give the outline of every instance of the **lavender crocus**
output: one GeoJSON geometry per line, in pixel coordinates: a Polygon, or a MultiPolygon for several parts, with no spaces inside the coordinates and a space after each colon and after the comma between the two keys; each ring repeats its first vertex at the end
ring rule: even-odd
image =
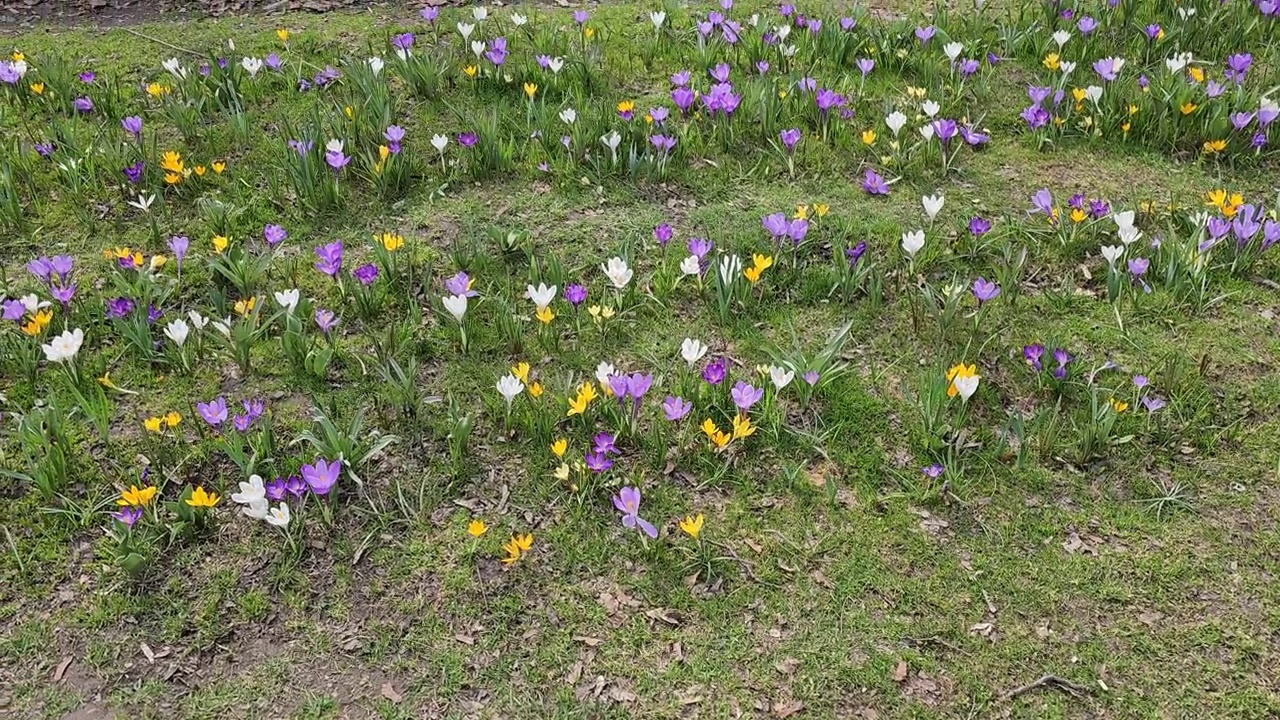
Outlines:
{"type": "Polygon", "coordinates": [[[263,235],[266,242],[269,247],[274,248],[287,238],[287,233],[282,226],[274,224],[267,224],[264,228],[263,235]]]}
{"type": "Polygon", "coordinates": [[[1046,348],[1038,343],[1034,343],[1023,347],[1023,357],[1037,372],[1041,371],[1043,367],[1041,359],[1046,348]]]}
{"type": "Polygon", "coordinates": [[[629,529],[638,528],[651,538],[657,538],[658,534],[657,528],[639,516],[639,511],[641,495],[638,489],[625,485],[612,499],[615,508],[623,514],[622,521],[623,526],[629,529]]]}
{"type": "Polygon", "coordinates": [[[478,141],[478,135],[475,133],[470,131],[461,133],[457,137],[457,141],[461,146],[469,148],[474,146],[478,141]]]}
{"type": "Polygon", "coordinates": [[[1140,398],[1140,403],[1147,409],[1149,414],[1153,414],[1166,406],[1166,401],[1161,397],[1154,395],[1147,395],[1140,398]]]}
{"type": "Polygon", "coordinates": [[[461,295],[469,298],[479,296],[478,292],[472,289],[474,281],[466,272],[461,271],[445,280],[445,289],[451,295],[461,295]]]}
{"type": "Polygon", "coordinates": [[[142,118],[138,116],[129,116],[121,119],[121,124],[124,130],[134,137],[135,139],[140,137],[143,124],[142,118]]]}
{"type": "Polygon", "coordinates": [[[127,527],[131,528],[137,521],[141,519],[144,513],[142,507],[124,507],[110,515],[113,519],[127,527]]]}
{"type": "Polygon", "coordinates": [[[708,364],[702,373],[702,377],[709,385],[718,385],[723,382],[727,374],[727,360],[723,358],[717,358],[708,364]]]}
{"type": "Polygon", "coordinates": [[[189,238],[185,236],[172,236],[167,243],[173,255],[179,269],[189,249],[189,238]]]}
{"type": "Polygon", "coordinates": [[[375,281],[379,273],[377,266],[369,262],[354,269],[352,273],[353,277],[362,285],[367,286],[375,281]]]}
{"type": "Polygon", "coordinates": [[[228,416],[228,411],[226,402],[224,397],[220,396],[207,403],[199,402],[196,405],[197,412],[206,423],[215,428],[220,427],[222,423],[226,421],[228,416]]]}
{"type": "Polygon", "coordinates": [[[972,290],[974,296],[980,304],[990,301],[1000,294],[1000,288],[994,283],[980,277],[975,280],[972,290]]]}
{"type": "Polygon", "coordinates": [[[929,24],[929,26],[919,27],[915,28],[915,35],[922,45],[926,44],[936,33],[937,28],[929,24]]]}
{"type": "Polygon", "coordinates": [[[862,78],[866,78],[875,67],[875,62],[872,58],[863,57],[856,60],[856,65],[861,73],[862,78]]]}
{"type": "Polygon", "coordinates": [[[968,230],[975,238],[983,235],[990,231],[992,226],[989,221],[979,216],[973,216],[968,224],[968,230]]]}
{"type": "Polygon", "coordinates": [[[653,228],[653,237],[660,247],[665,248],[668,243],[671,239],[673,234],[673,229],[669,224],[663,223],[653,228]]]}
{"type": "Polygon", "coordinates": [[[794,148],[801,138],[803,133],[797,128],[793,128],[780,131],[780,139],[789,155],[794,151],[794,148]]]}
{"type": "Polygon", "coordinates": [[[264,484],[265,495],[267,499],[276,502],[282,501],[286,493],[286,483],[284,478],[278,476],[264,484]]]}
{"type": "Polygon", "coordinates": [[[1059,380],[1065,379],[1067,375],[1067,365],[1074,359],[1067,350],[1060,348],[1056,348],[1053,352],[1053,356],[1057,366],[1052,372],[1053,376],[1059,380]]]}
{"type": "Polygon", "coordinates": [[[301,468],[302,478],[314,494],[321,496],[328,495],[340,476],[341,466],[340,461],[328,462],[322,458],[318,458],[314,464],[304,464],[301,468]]]}
{"type": "Polygon", "coordinates": [[[595,434],[592,438],[592,452],[604,455],[619,453],[616,443],[616,435],[608,432],[602,432],[595,434]]]}
{"type": "Polygon", "coordinates": [[[76,111],[82,113],[89,113],[93,111],[94,105],[91,98],[87,96],[82,96],[76,98],[73,102],[73,106],[76,111]]]}
{"type": "Polygon", "coordinates": [[[884,196],[889,194],[889,187],[884,178],[872,169],[866,169],[862,184],[863,191],[870,195],[884,196]]]}
{"type": "Polygon", "coordinates": [[[292,475],[285,480],[284,485],[285,490],[296,497],[300,498],[307,489],[306,483],[297,475],[292,475]]]}
{"type": "Polygon", "coordinates": [[[742,381],[738,381],[730,392],[731,399],[739,410],[745,413],[757,402],[763,398],[764,392],[763,388],[757,389],[742,381]]]}
{"type": "Polygon", "coordinates": [[[50,291],[52,297],[59,302],[65,311],[68,307],[70,302],[74,297],[77,288],[75,284],[57,285],[51,286],[50,291]]]}
{"type": "Polygon", "coordinates": [[[601,473],[610,469],[614,462],[601,453],[589,453],[585,455],[584,461],[588,469],[595,473],[601,473]]]}
{"type": "Polygon", "coordinates": [[[682,398],[675,396],[667,396],[662,404],[662,408],[665,418],[669,421],[675,422],[680,420],[687,416],[692,410],[692,404],[682,398]]]}
{"type": "Polygon", "coordinates": [[[327,335],[339,322],[337,316],[331,311],[326,309],[316,308],[314,315],[314,319],[317,325],[322,332],[327,335]]]}
{"type": "Polygon", "coordinates": [[[931,479],[936,479],[942,475],[945,469],[941,464],[934,463],[922,468],[922,471],[925,476],[931,479]]]}
{"type": "Polygon", "coordinates": [[[336,241],[325,245],[316,247],[314,251],[318,260],[313,266],[319,271],[336,279],[342,266],[343,258],[343,245],[341,241],[336,241]]]}
{"type": "Polygon", "coordinates": [[[131,184],[137,184],[141,181],[144,168],[144,163],[141,159],[132,164],[122,169],[122,173],[124,174],[127,181],[131,184]]]}

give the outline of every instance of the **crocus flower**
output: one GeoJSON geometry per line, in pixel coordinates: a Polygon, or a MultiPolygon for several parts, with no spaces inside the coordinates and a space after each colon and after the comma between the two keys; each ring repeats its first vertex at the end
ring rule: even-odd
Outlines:
{"type": "Polygon", "coordinates": [[[915,35],[922,45],[927,43],[935,34],[937,29],[931,25],[929,26],[917,27],[915,31],[915,35]]]}
{"type": "Polygon", "coordinates": [[[1145,395],[1140,399],[1140,403],[1148,410],[1149,414],[1152,414],[1166,406],[1166,401],[1161,397],[1154,395],[1145,395]]]}
{"type": "Polygon", "coordinates": [[[343,245],[341,241],[336,241],[325,245],[316,247],[314,251],[318,260],[313,266],[319,271],[336,279],[342,266],[343,252],[343,245]]]}
{"type": "Polygon", "coordinates": [[[931,479],[935,479],[942,475],[944,468],[941,464],[935,463],[922,468],[923,474],[931,479]]]}
{"type": "Polygon", "coordinates": [[[474,146],[478,140],[478,136],[473,132],[463,132],[458,135],[457,139],[460,145],[467,148],[474,146]]]}
{"type": "Polygon", "coordinates": [[[884,196],[889,194],[889,187],[882,176],[871,169],[867,169],[862,184],[862,188],[867,194],[884,196]]]}
{"type": "Polygon", "coordinates": [[[140,137],[143,122],[140,116],[129,116],[121,119],[121,124],[124,130],[136,138],[140,137]]]}
{"type": "Polygon", "coordinates": [[[67,255],[55,255],[49,259],[48,263],[52,273],[57,275],[60,282],[65,283],[67,282],[74,266],[74,258],[67,255]]]}
{"type": "Polygon", "coordinates": [[[339,477],[342,465],[337,461],[330,463],[319,457],[314,464],[306,464],[301,467],[302,477],[314,494],[324,496],[329,493],[339,477]]]}
{"type": "Polygon", "coordinates": [[[265,66],[269,69],[276,72],[280,71],[282,64],[281,60],[278,54],[274,52],[267,55],[264,59],[265,66]]]}
{"type": "Polygon", "coordinates": [[[757,389],[744,382],[739,380],[731,390],[730,395],[736,407],[744,413],[763,397],[764,392],[763,388],[757,389]]]}
{"type": "Polygon", "coordinates": [[[702,372],[702,378],[708,383],[712,385],[717,385],[724,381],[727,373],[727,360],[723,358],[717,358],[707,365],[702,372]]]}
{"type": "Polygon", "coordinates": [[[145,514],[142,507],[123,507],[116,512],[110,514],[113,519],[130,528],[145,514]]]}
{"type": "Polygon", "coordinates": [[[780,138],[786,149],[789,154],[793,152],[795,146],[802,137],[801,131],[797,128],[791,128],[780,132],[780,138]]]}
{"type": "Polygon", "coordinates": [[[875,65],[874,59],[863,57],[856,60],[856,65],[860,71],[863,78],[865,79],[873,69],[875,65]]]}
{"type": "Polygon", "coordinates": [[[639,511],[641,496],[638,489],[625,485],[612,499],[615,508],[623,513],[622,522],[623,526],[629,529],[638,527],[651,538],[656,538],[658,534],[657,528],[639,516],[639,511]]]}
{"type": "Polygon", "coordinates": [[[855,265],[865,253],[867,249],[867,244],[865,241],[861,241],[853,247],[846,249],[845,253],[847,261],[851,267],[855,265]]]}
{"type": "Polygon", "coordinates": [[[972,292],[979,303],[983,303],[992,300],[1000,294],[1000,288],[994,283],[986,280],[985,278],[980,277],[975,280],[972,292]]]}
{"type": "Polygon", "coordinates": [[[189,239],[185,236],[172,236],[168,242],[168,246],[173,254],[178,267],[180,268],[183,260],[189,249],[189,239]]]}
{"type": "Polygon", "coordinates": [[[286,491],[286,483],[284,478],[278,476],[265,484],[263,489],[265,498],[272,501],[278,502],[284,499],[286,491]]]}
{"type": "Polygon", "coordinates": [[[1232,80],[1237,84],[1242,83],[1252,63],[1252,56],[1247,53],[1229,55],[1226,59],[1227,68],[1223,75],[1228,79],[1232,80]]]}
{"type": "Polygon", "coordinates": [[[979,237],[990,231],[991,227],[991,223],[980,216],[975,216],[969,221],[968,228],[970,233],[975,237],[979,237]]]}
{"type": "Polygon", "coordinates": [[[1073,360],[1072,356],[1063,348],[1058,348],[1053,351],[1053,356],[1057,366],[1052,372],[1053,376],[1059,380],[1065,379],[1067,372],[1066,366],[1073,360]]]}
{"type": "Polygon", "coordinates": [[[581,284],[574,283],[569,285],[565,288],[564,295],[565,300],[571,304],[576,309],[587,299],[587,289],[581,284]]]}
{"type": "Polygon", "coordinates": [[[297,475],[291,475],[285,480],[284,484],[285,490],[296,497],[301,497],[307,489],[306,483],[297,475]]]}
{"type": "Polygon", "coordinates": [[[329,310],[317,308],[314,314],[314,320],[321,331],[327,335],[331,329],[339,323],[335,313],[329,310]]]}
{"type": "Polygon", "coordinates": [[[473,290],[474,279],[469,277],[467,273],[461,271],[456,274],[445,281],[445,287],[448,293],[452,295],[460,295],[468,297],[476,297],[479,293],[473,290]]]}
{"type": "Polygon", "coordinates": [[[1047,188],[1042,188],[1035,193],[1030,199],[1035,210],[1052,218],[1054,215],[1054,211],[1052,203],[1052,196],[1050,192],[1047,188]]]}
{"type": "Polygon", "coordinates": [[[595,473],[605,472],[612,467],[613,461],[601,453],[589,453],[585,455],[585,463],[588,469],[595,473]]]}
{"type": "Polygon", "coordinates": [[[1023,347],[1023,355],[1025,360],[1037,371],[1041,371],[1043,367],[1040,359],[1045,351],[1045,347],[1039,344],[1030,344],[1023,347]]]}
{"type": "Polygon", "coordinates": [[[73,106],[76,111],[83,113],[88,113],[93,111],[94,107],[92,100],[87,96],[82,96],[76,98],[73,102],[73,106]]]}
{"type": "Polygon", "coordinates": [[[107,317],[118,319],[127,316],[135,307],[134,303],[131,299],[124,297],[117,297],[108,300],[106,304],[106,311],[107,317]]]}
{"type": "Polygon", "coordinates": [[[227,420],[228,414],[226,402],[224,397],[220,396],[207,403],[198,402],[196,406],[198,414],[212,427],[217,428],[227,420]]]}
{"type": "Polygon", "coordinates": [[[61,304],[64,310],[68,308],[70,302],[73,298],[76,291],[76,285],[72,284],[64,286],[52,286],[50,291],[53,298],[61,304]]]}
{"type": "Polygon", "coordinates": [[[816,386],[820,378],[819,372],[812,370],[808,370],[801,374],[801,378],[811,387],[816,386]]]}
{"type": "Polygon", "coordinates": [[[592,441],[592,452],[602,454],[616,454],[619,452],[616,446],[616,435],[611,433],[601,432],[593,436],[592,441]]]}
{"type": "Polygon", "coordinates": [[[1147,270],[1149,266],[1149,260],[1144,258],[1130,258],[1127,262],[1128,269],[1132,276],[1136,279],[1140,278],[1147,270]]]}
{"type": "Polygon", "coordinates": [[[138,184],[141,180],[144,167],[144,162],[140,160],[122,169],[122,173],[124,174],[127,181],[131,184],[138,184]]]}
{"type": "Polygon", "coordinates": [[[352,274],[355,279],[363,285],[368,286],[376,279],[379,273],[378,268],[370,263],[360,266],[353,270],[352,274]]]}
{"type": "Polygon", "coordinates": [[[692,408],[692,404],[677,396],[667,396],[662,405],[662,410],[667,420],[674,422],[682,419],[689,414],[692,408]]]}
{"type": "Polygon", "coordinates": [[[264,238],[269,247],[274,248],[287,238],[287,234],[285,230],[282,226],[274,224],[267,224],[264,228],[264,238]]]}

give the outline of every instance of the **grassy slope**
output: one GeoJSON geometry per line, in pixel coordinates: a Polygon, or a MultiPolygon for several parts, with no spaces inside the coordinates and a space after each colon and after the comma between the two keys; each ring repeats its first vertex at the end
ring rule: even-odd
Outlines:
{"type": "MultiPolygon", "coordinates": [[[[809,716],[935,717],[1006,712],[1013,717],[1260,717],[1280,712],[1274,677],[1276,612],[1275,435],[1277,340],[1258,312],[1275,304],[1269,289],[1240,283],[1235,296],[1200,317],[1184,318],[1150,304],[1121,334],[1102,303],[1031,298],[993,312],[1004,331],[987,356],[1012,358],[1026,341],[1061,337],[1091,356],[1154,373],[1167,358],[1208,356],[1204,386],[1222,436],[1173,453],[1129,452],[1108,465],[1075,470],[1056,462],[1015,472],[990,453],[955,491],[963,506],[917,493],[911,410],[900,390],[947,360],[913,334],[905,311],[811,305],[803,317],[825,329],[849,312],[855,321],[849,356],[858,370],[827,399],[827,421],[841,430],[829,461],[783,449],[757,480],[702,486],[681,475],[646,482],[647,515],[656,521],[703,509],[711,536],[727,542],[753,569],[713,593],[685,585],[670,546],[644,551],[596,505],[580,507],[545,481],[545,464],[496,447],[485,451],[470,483],[430,493],[421,513],[384,531],[367,557],[353,567],[355,548],[370,526],[356,519],[291,572],[272,565],[272,537],[242,522],[227,522],[217,540],[168,557],[157,584],[139,592],[115,585],[93,557],[94,529],[74,532],[41,520],[33,497],[9,500],[0,512],[18,547],[3,559],[0,653],[8,710],[52,717],[86,703],[129,709],[139,717],[379,716],[610,717],[735,716],[803,703],[809,716]],[[539,551],[532,562],[508,574],[469,561],[462,527],[470,514],[454,501],[461,498],[503,528],[535,527],[539,551]],[[1158,519],[1140,505],[1159,477],[1191,486],[1196,510],[1158,519]],[[997,696],[1046,672],[1092,687],[1086,699],[1041,690],[1007,702],[997,696]],[[74,658],[60,682],[50,679],[63,656],[74,658]],[[899,659],[911,669],[905,683],[891,679],[899,659]],[[805,468],[794,485],[775,469],[805,468]],[[139,643],[163,655],[150,663],[139,643]]],[[[675,213],[678,238],[713,229],[717,241],[746,246],[758,240],[758,216],[802,202],[829,201],[835,213],[892,239],[898,219],[915,218],[915,190],[902,188],[887,202],[870,201],[837,174],[789,182],[756,176],[739,180],[688,174],[662,196],[614,185],[597,194],[569,183],[547,189],[529,178],[454,187],[445,199],[412,198],[401,206],[315,227],[291,217],[296,236],[345,236],[395,226],[433,240],[469,241],[495,215],[502,226],[535,228],[537,241],[589,262],[675,213]]],[[[1043,185],[1132,200],[1193,197],[1223,182],[1212,170],[1153,157],[1076,149],[1043,155],[1002,137],[943,188],[951,205],[1006,210],[1043,185]]],[[[678,308],[675,326],[654,312],[637,321],[633,340],[579,351],[579,364],[667,354],[686,333],[716,338],[745,353],[764,336],[784,340],[783,324],[795,311],[777,307],[719,329],[708,310],[678,308]]],[[[164,51],[123,33],[57,30],[20,36],[15,44],[33,52],[73,42],[103,67],[149,68],[164,51]]],[[[157,382],[125,365],[120,378],[150,393],[121,415],[122,429],[144,413],[207,397],[225,385],[215,372],[157,382]]],[[[383,33],[379,16],[289,17],[288,25],[329,54],[383,33]]],[[[139,29],[197,49],[229,37],[263,39],[272,27],[259,20],[223,20],[139,29]]],[[[432,368],[427,385],[471,397],[507,364],[508,358],[478,354],[432,368]]],[[[393,451],[388,474],[438,484],[440,445],[430,438],[393,451]]],[[[369,383],[352,363],[332,392],[339,402],[357,403],[369,383]]],[[[105,238],[69,245],[81,255],[146,235],[121,223],[105,238]]],[[[306,394],[268,371],[249,386],[306,394]]],[[[284,424],[298,428],[305,405],[275,406],[284,424]]],[[[1037,267],[1046,285],[1077,269],[1060,265],[1037,267]]],[[[424,344],[446,353],[448,331],[434,329],[424,344]]],[[[1229,184],[1256,192],[1266,189],[1262,178],[1243,177],[1229,184]]],[[[48,239],[71,218],[46,217],[48,239]]],[[[3,258],[10,267],[26,258],[25,250],[3,258]]],[[[477,446],[493,428],[482,419],[477,446]]],[[[349,335],[352,352],[366,341],[349,335]]]]}

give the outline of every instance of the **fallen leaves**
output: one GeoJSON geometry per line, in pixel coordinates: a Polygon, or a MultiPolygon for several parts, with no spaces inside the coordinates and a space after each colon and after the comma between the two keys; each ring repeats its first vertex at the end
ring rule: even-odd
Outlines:
{"type": "Polygon", "coordinates": [[[894,682],[901,683],[907,679],[909,670],[907,663],[904,659],[900,659],[896,665],[891,675],[891,678],[894,682]]]}
{"type": "Polygon", "coordinates": [[[403,695],[396,690],[391,682],[384,682],[380,688],[380,692],[383,697],[393,703],[398,704],[403,700],[403,695]]]}

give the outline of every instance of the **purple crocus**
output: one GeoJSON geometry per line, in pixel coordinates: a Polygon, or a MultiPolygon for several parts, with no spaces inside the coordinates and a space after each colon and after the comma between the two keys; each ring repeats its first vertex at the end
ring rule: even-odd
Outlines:
{"type": "Polygon", "coordinates": [[[1140,403],[1147,409],[1149,414],[1153,414],[1167,405],[1166,401],[1161,397],[1154,395],[1147,395],[1140,398],[1140,403]]]}
{"type": "Polygon", "coordinates": [[[445,289],[451,295],[461,295],[469,298],[479,296],[478,292],[471,289],[475,281],[465,272],[461,271],[445,280],[445,289]]]}
{"type": "Polygon", "coordinates": [[[922,468],[922,471],[925,476],[931,479],[936,479],[942,475],[945,469],[941,464],[934,463],[922,468]]]}
{"type": "Polygon", "coordinates": [[[865,253],[867,249],[867,243],[861,240],[858,244],[845,250],[846,258],[851,268],[855,265],[865,253]]]}
{"type": "Polygon", "coordinates": [[[108,318],[117,319],[125,317],[132,312],[135,306],[134,302],[130,299],[126,297],[117,297],[108,300],[106,304],[106,313],[108,318]]]}
{"type": "Polygon", "coordinates": [[[1071,362],[1074,358],[1063,348],[1056,348],[1053,352],[1053,356],[1057,366],[1052,372],[1053,376],[1059,380],[1065,379],[1067,375],[1067,364],[1071,362]]]}
{"type": "Polygon", "coordinates": [[[797,128],[793,128],[780,131],[780,139],[785,147],[788,154],[791,154],[794,150],[794,148],[801,138],[803,133],[797,128]]]}
{"type": "Polygon", "coordinates": [[[1149,24],[1144,29],[1144,33],[1149,41],[1156,40],[1162,32],[1161,27],[1157,24],[1149,24]]]}
{"type": "Polygon", "coordinates": [[[341,470],[341,465],[339,461],[329,462],[322,458],[318,458],[314,464],[304,464],[301,468],[301,474],[303,479],[314,494],[321,496],[327,496],[338,480],[341,470]]]}
{"type": "Polygon", "coordinates": [[[1129,271],[1135,280],[1139,279],[1147,270],[1149,266],[1149,260],[1145,258],[1131,258],[1127,260],[1127,266],[1129,271]]]}
{"type": "Polygon", "coordinates": [[[401,127],[397,125],[390,125],[384,132],[384,137],[388,143],[388,149],[391,154],[398,155],[401,150],[401,142],[405,136],[405,130],[401,127]]]}
{"type": "Polygon", "coordinates": [[[595,473],[601,473],[610,469],[614,462],[602,453],[589,453],[585,454],[585,463],[588,469],[595,473]]]}
{"type": "Polygon", "coordinates": [[[287,233],[282,226],[274,224],[268,224],[264,227],[263,236],[268,246],[274,248],[287,238],[287,233]]]}
{"type": "Polygon", "coordinates": [[[42,256],[29,261],[26,266],[27,270],[44,283],[49,284],[53,269],[49,259],[42,256]]]}
{"type": "Polygon", "coordinates": [[[25,307],[21,301],[16,299],[9,299],[4,301],[0,307],[2,307],[2,318],[6,321],[11,321],[20,322],[26,313],[25,307]]]}
{"type": "Polygon", "coordinates": [[[742,381],[738,381],[730,392],[731,398],[737,408],[744,413],[750,409],[757,402],[763,398],[764,392],[763,388],[757,389],[742,381]]]}
{"type": "Polygon", "coordinates": [[[1241,84],[1244,80],[1247,73],[1252,63],[1252,56],[1247,53],[1229,55],[1226,59],[1227,68],[1223,75],[1228,79],[1232,80],[1237,84],[1241,84]]]}
{"type": "Polygon", "coordinates": [[[276,72],[280,71],[282,64],[281,59],[277,53],[273,52],[267,55],[264,59],[265,66],[272,71],[276,72]]]}
{"type": "Polygon", "coordinates": [[[975,237],[979,237],[990,231],[992,226],[989,221],[979,216],[973,216],[968,224],[969,232],[975,237]]]}
{"type": "Polygon", "coordinates": [[[1033,130],[1045,127],[1048,123],[1051,117],[1050,113],[1038,105],[1032,105],[1027,107],[1020,113],[1020,117],[1025,121],[1029,130],[1033,130]]]}
{"type": "Polygon", "coordinates": [[[589,14],[583,10],[575,10],[573,13],[573,20],[579,25],[584,25],[589,18],[589,14]]]}
{"type": "Polygon", "coordinates": [[[875,64],[874,60],[870,58],[864,57],[856,60],[856,65],[861,73],[862,77],[865,79],[874,68],[875,64]]]}
{"type": "Polygon", "coordinates": [[[197,411],[201,418],[211,426],[217,428],[227,420],[228,414],[227,404],[224,397],[220,396],[207,403],[197,402],[196,407],[197,411]]]}
{"type": "Polygon", "coordinates": [[[615,508],[623,514],[622,523],[625,528],[631,529],[637,527],[651,538],[657,538],[658,534],[657,528],[639,516],[639,511],[641,495],[638,489],[625,485],[612,499],[615,508]]]}
{"type": "Polygon", "coordinates": [[[1082,35],[1086,36],[1093,32],[1097,28],[1098,24],[1096,20],[1089,16],[1082,16],[1077,23],[1077,28],[1082,35]]]}
{"type": "Polygon", "coordinates": [[[93,111],[94,105],[91,99],[87,96],[79,96],[73,102],[73,106],[76,111],[82,113],[89,113],[93,111]]]}
{"type": "Polygon", "coordinates": [[[85,71],[78,74],[78,79],[85,84],[92,84],[96,78],[96,74],[91,70],[85,71]]]}
{"type": "Polygon", "coordinates": [[[571,304],[575,310],[587,299],[587,289],[581,284],[575,283],[569,285],[565,288],[564,295],[565,300],[571,304]]]}
{"type": "Polygon", "coordinates": [[[979,70],[980,66],[978,60],[970,58],[960,60],[958,67],[961,76],[967,78],[972,76],[979,70]]]}
{"type": "Polygon", "coordinates": [[[318,260],[313,266],[319,271],[336,279],[342,266],[343,256],[343,245],[341,241],[336,241],[325,245],[316,247],[314,251],[318,260]]]}
{"type": "Polygon", "coordinates": [[[392,36],[390,41],[392,46],[401,52],[402,57],[413,47],[414,41],[414,37],[413,33],[403,33],[392,36]]]}
{"type": "Polygon", "coordinates": [[[292,475],[284,481],[284,487],[287,492],[299,498],[303,495],[307,488],[306,483],[297,475],[292,475]]]}
{"type": "Polygon", "coordinates": [[[1035,211],[1044,214],[1052,219],[1054,215],[1053,202],[1051,192],[1046,188],[1042,188],[1035,193],[1031,198],[1031,202],[1035,211]]]}
{"type": "Polygon", "coordinates": [[[1024,359],[1038,372],[1044,369],[1041,360],[1046,347],[1037,343],[1024,346],[1023,351],[1024,359]]]}
{"type": "Polygon", "coordinates": [[[786,235],[788,227],[786,216],[780,212],[761,217],[762,227],[770,234],[774,240],[778,240],[786,235]]]}
{"type": "Polygon", "coordinates": [[[662,404],[662,408],[664,415],[668,421],[676,422],[682,419],[690,413],[692,409],[692,404],[682,398],[675,396],[667,396],[662,404]]]}
{"type": "Polygon", "coordinates": [[[470,131],[461,133],[457,137],[457,141],[461,146],[469,148],[474,146],[478,141],[478,135],[475,133],[470,131]]]}
{"type": "Polygon", "coordinates": [[[661,126],[669,116],[669,109],[663,106],[649,108],[648,113],[655,125],[661,126]]]}
{"type": "Polygon", "coordinates": [[[979,304],[992,300],[1000,294],[1000,288],[994,283],[980,277],[975,280],[972,291],[979,304]]]}
{"type": "Polygon", "coordinates": [[[189,238],[185,236],[172,236],[168,242],[168,246],[173,254],[178,267],[180,268],[183,260],[189,249],[189,238]]]}
{"type": "Polygon", "coordinates": [[[919,27],[915,28],[915,35],[922,45],[926,44],[936,33],[937,28],[929,24],[929,26],[919,27]]]}
{"type": "Polygon", "coordinates": [[[439,6],[429,5],[420,10],[420,17],[429,23],[434,24],[438,16],[439,10],[439,6]]]}
{"type": "Polygon", "coordinates": [[[50,291],[52,297],[61,304],[64,310],[67,309],[76,292],[76,284],[60,285],[51,286],[50,291]]]}
{"type": "Polygon", "coordinates": [[[719,83],[725,83],[729,81],[730,67],[727,63],[719,63],[708,71],[710,76],[719,83]]]}
{"type": "Polygon", "coordinates": [[[162,310],[154,304],[149,304],[147,314],[147,319],[148,325],[154,325],[162,316],[162,310]]]}
{"type": "Polygon", "coordinates": [[[696,256],[701,262],[713,247],[713,242],[709,240],[700,238],[690,238],[687,243],[687,248],[690,254],[696,256]]]}
{"type": "Polygon", "coordinates": [[[675,73],[670,76],[671,84],[676,87],[688,86],[691,78],[691,72],[687,70],[683,70],[675,73]]]}
{"type": "Polygon", "coordinates": [[[114,520],[130,528],[143,517],[143,509],[140,507],[124,507],[110,515],[114,520]]]}
{"type": "Polygon", "coordinates": [[[351,156],[346,155],[339,149],[327,150],[325,154],[325,161],[336,173],[341,171],[351,160],[351,156]]]}
{"type": "Polygon", "coordinates": [[[723,382],[727,374],[727,360],[723,358],[717,358],[708,364],[702,373],[702,378],[708,383],[712,385],[718,385],[723,382]]]}
{"type": "Polygon", "coordinates": [[[1132,381],[1136,389],[1140,391],[1149,384],[1149,380],[1146,376],[1140,375],[1133,375],[1132,381]]]}
{"type": "Polygon", "coordinates": [[[1253,120],[1256,115],[1252,112],[1237,112],[1229,115],[1230,122],[1236,131],[1243,131],[1253,120]]]}
{"type": "Polygon", "coordinates": [[[653,230],[653,237],[660,247],[665,248],[668,243],[671,239],[673,234],[673,229],[669,224],[663,223],[656,226],[653,230]]]}
{"type": "Polygon", "coordinates": [[[74,268],[74,258],[67,255],[55,255],[49,259],[49,266],[53,274],[56,274],[62,283],[66,283],[74,268]]]}
{"type": "Polygon", "coordinates": [[[314,315],[314,319],[317,325],[322,332],[327,335],[333,327],[335,327],[339,322],[334,312],[326,309],[316,308],[314,315]]]}
{"type": "Polygon", "coordinates": [[[672,90],[671,95],[672,101],[681,112],[682,114],[687,115],[692,106],[695,99],[695,94],[693,90],[685,86],[680,86],[672,90]]]}
{"type": "Polygon", "coordinates": [[[265,483],[264,488],[266,498],[272,501],[277,502],[282,501],[286,493],[286,484],[284,478],[277,476],[272,480],[265,483]]]}
{"type": "Polygon", "coordinates": [[[121,124],[124,130],[134,137],[135,139],[140,137],[143,124],[142,118],[138,116],[129,116],[121,119],[121,124]]]}
{"type": "Polygon", "coordinates": [[[592,452],[604,455],[619,453],[616,443],[616,435],[608,432],[601,432],[594,435],[592,439],[592,452]]]}
{"type": "Polygon", "coordinates": [[[867,194],[872,195],[883,196],[889,194],[889,186],[881,175],[871,169],[867,169],[865,172],[862,188],[867,194]]]}
{"type": "Polygon", "coordinates": [[[368,286],[375,281],[379,273],[378,268],[369,262],[354,269],[352,273],[353,277],[364,286],[368,286]]]}
{"type": "Polygon", "coordinates": [[[126,166],[122,171],[125,176],[127,181],[131,184],[137,184],[141,181],[144,168],[144,164],[142,160],[138,160],[130,166],[126,166]]]}
{"type": "Polygon", "coordinates": [[[958,126],[955,120],[943,118],[931,122],[935,137],[945,146],[958,134],[958,126]]]}

